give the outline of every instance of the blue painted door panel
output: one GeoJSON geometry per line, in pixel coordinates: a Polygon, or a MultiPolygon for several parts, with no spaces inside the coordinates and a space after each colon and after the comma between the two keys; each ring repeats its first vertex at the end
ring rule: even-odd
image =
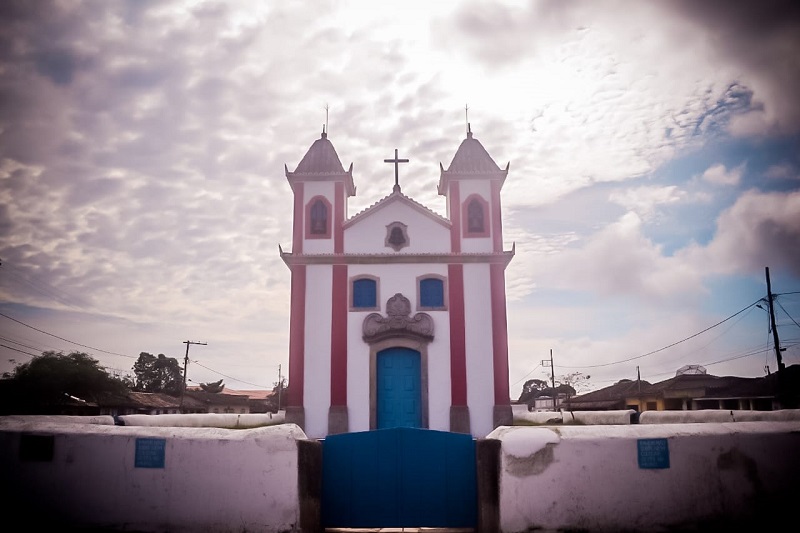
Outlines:
{"type": "Polygon", "coordinates": [[[477,496],[474,440],[468,435],[409,428],[395,428],[383,430],[327,436],[323,445],[323,477],[322,516],[324,527],[376,528],[381,527],[475,527],[477,519],[477,496]]]}
{"type": "Polygon", "coordinates": [[[390,348],[377,353],[377,392],[377,429],[384,429],[394,427],[408,427],[417,428],[422,426],[421,393],[420,352],[406,348],[390,348]]]}

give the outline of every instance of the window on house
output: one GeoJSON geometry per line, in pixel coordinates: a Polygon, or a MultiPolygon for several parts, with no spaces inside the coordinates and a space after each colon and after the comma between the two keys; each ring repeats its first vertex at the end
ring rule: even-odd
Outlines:
{"type": "Polygon", "coordinates": [[[377,307],[377,283],[375,279],[367,278],[361,278],[353,281],[352,286],[352,308],[366,308],[371,309],[377,307]]]}
{"type": "Polygon", "coordinates": [[[310,215],[310,233],[314,235],[325,235],[327,232],[327,222],[328,210],[326,205],[321,199],[317,199],[311,206],[310,215]]]}
{"type": "Polygon", "coordinates": [[[484,233],[484,213],[483,206],[477,198],[473,198],[468,205],[468,233],[484,233]]]}
{"type": "Polygon", "coordinates": [[[444,298],[444,283],[443,279],[430,277],[431,278],[424,278],[419,281],[419,308],[441,308],[445,307],[444,298]]]}

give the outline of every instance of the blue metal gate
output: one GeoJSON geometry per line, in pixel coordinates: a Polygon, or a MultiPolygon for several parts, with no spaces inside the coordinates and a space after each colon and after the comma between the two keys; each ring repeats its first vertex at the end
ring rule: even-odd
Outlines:
{"type": "Polygon", "coordinates": [[[393,428],[367,432],[353,433],[328,436],[323,442],[322,523],[327,528],[436,527],[475,528],[477,520],[477,500],[475,442],[470,435],[411,428],[393,428]]]}

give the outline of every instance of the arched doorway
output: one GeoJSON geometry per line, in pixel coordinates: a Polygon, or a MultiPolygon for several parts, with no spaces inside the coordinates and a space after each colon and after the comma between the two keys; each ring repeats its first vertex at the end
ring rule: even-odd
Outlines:
{"type": "Polygon", "coordinates": [[[419,351],[405,347],[392,347],[379,351],[376,355],[376,428],[381,429],[400,427],[419,428],[423,427],[422,376],[421,355],[419,351]]]}

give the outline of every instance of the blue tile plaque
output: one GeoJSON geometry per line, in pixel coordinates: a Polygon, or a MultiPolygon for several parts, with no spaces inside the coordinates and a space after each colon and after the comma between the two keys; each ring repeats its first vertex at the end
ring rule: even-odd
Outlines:
{"type": "Polygon", "coordinates": [[[638,459],[639,468],[648,469],[664,469],[670,467],[668,441],[666,438],[658,438],[654,439],[637,439],[638,459]]]}
{"type": "Polygon", "coordinates": [[[163,469],[165,466],[165,450],[166,440],[155,438],[137,438],[135,450],[135,468],[159,468],[163,469]]]}

